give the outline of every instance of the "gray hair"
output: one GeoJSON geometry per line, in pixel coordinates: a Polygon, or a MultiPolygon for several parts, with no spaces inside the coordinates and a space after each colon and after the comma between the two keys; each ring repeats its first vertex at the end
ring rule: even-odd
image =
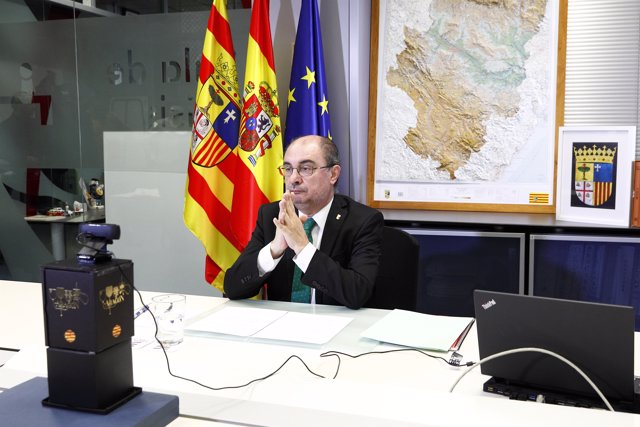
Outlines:
{"type": "Polygon", "coordinates": [[[333,141],[327,137],[322,136],[318,135],[305,135],[294,138],[289,145],[290,146],[295,142],[300,139],[312,136],[320,143],[320,148],[322,152],[327,166],[340,165],[340,161],[338,149],[337,145],[333,141]]]}

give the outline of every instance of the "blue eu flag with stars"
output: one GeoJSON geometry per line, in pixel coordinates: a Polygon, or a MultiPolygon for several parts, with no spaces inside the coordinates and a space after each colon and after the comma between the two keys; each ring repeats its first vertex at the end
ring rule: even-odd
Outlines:
{"type": "Polygon", "coordinates": [[[302,3],[294,49],[288,97],[288,106],[284,137],[285,147],[295,138],[306,135],[318,135],[331,138],[327,88],[326,84],[322,41],[317,2],[316,0],[302,0],[302,3]]]}

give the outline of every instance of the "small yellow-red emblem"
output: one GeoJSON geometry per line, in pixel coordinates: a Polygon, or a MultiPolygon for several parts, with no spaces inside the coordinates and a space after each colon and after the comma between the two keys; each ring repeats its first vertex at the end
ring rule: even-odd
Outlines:
{"type": "Polygon", "coordinates": [[[113,328],[112,331],[112,335],[114,338],[118,338],[120,335],[122,331],[122,329],[120,325],[116,324],[113,328]]]}
{"type": "Polygon", "coordinates": [[[76,335],[74,331],[70,329],[69,329],[65,331],[64,336],[65,340],[69,343],[73,343],[76,339],[76,335]]]}

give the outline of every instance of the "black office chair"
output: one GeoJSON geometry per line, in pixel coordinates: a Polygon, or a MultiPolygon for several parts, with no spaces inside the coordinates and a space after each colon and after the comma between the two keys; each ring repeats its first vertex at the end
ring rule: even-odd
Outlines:
{"type": "Polygon", "coordinates": [[[419,259],[419,244],[416,238],[404,231],[393,227],[385,226],[383,232],[382,251],[378,274],[372,296],[364,306],[370,308],[416,310],[417,300],[418,269],[419,259]]]}

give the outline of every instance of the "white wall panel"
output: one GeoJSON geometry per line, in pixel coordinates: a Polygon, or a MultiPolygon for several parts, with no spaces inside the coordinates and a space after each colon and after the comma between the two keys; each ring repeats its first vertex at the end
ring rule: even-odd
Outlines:
{"type": "MultiPolygon", "coordinates": [[[[565,112],[564,125],[632,125],[639,126],[640,50],[640,0],[569,0],[568,7],[565,112]]],[[[640,158],[640,132],[637,131],[636,158],[640,158]]]]}

